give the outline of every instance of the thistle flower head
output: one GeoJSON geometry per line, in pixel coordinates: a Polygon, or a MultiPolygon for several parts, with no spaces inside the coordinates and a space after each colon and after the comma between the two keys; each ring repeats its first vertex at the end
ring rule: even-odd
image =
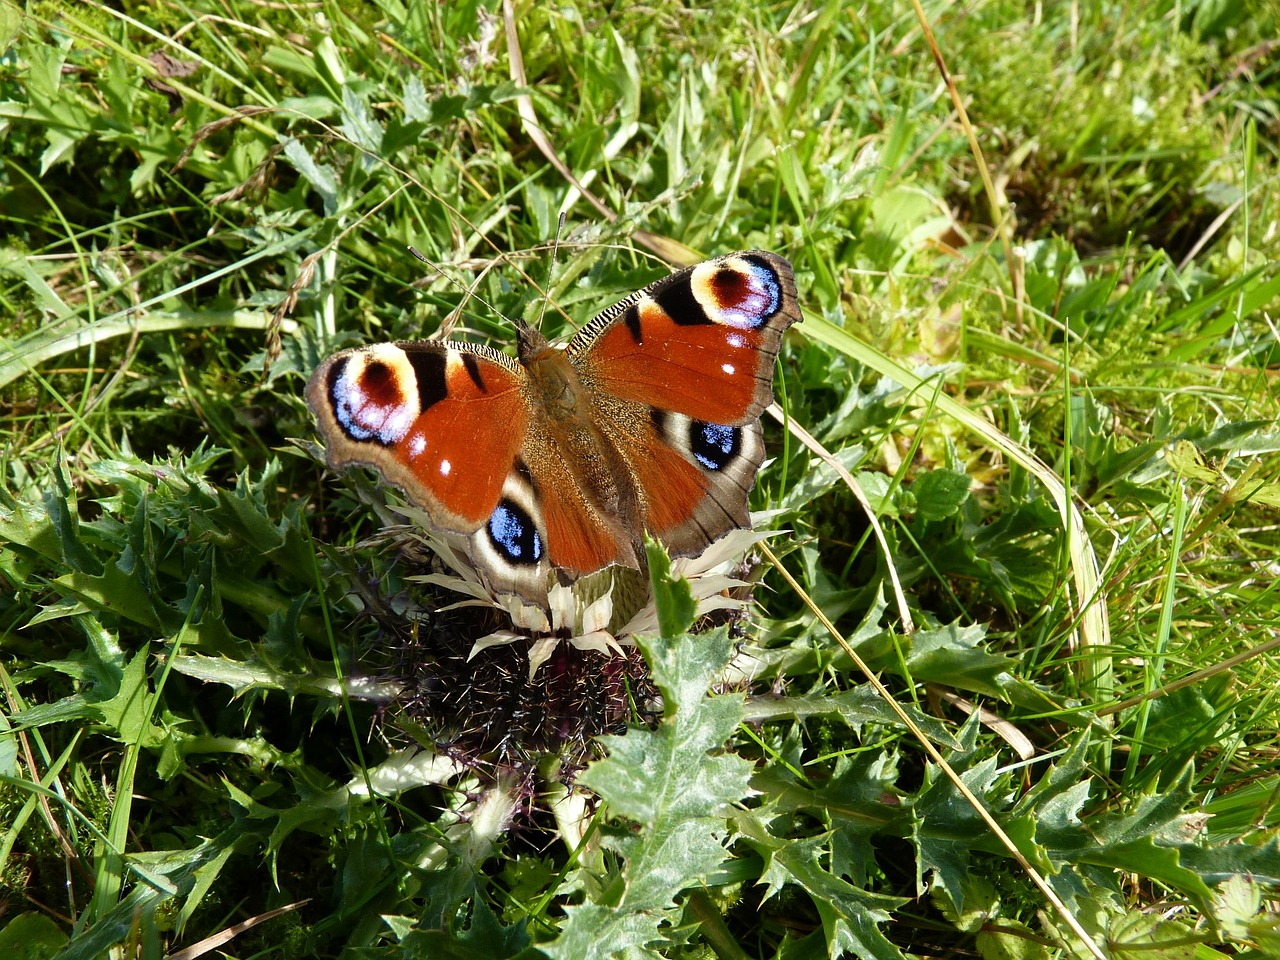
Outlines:
{"type": "MultiPolygon", "coordinates": [[[[529,640],[529,675],[531,680],[561,642],[581,651],[594,651],[608,655],[634,644],[635,635],[658,631],[658,616],[643,572],[615,565],[564,584],[549,578],[545,607],[530,603],[520,597],[495,590],[458,541],[432,531],[424,513],[409,506],[397,508],[413,524],[408,533],[429,548],[451,572],[432,573],[412,578],[456,592],[466,598],[444,608],[487,607],[502,613],[510,624],[477,639],[470,650],[472,657],[489,648],[522,640],[529,640]]],[[[719,611],[738,611],[750,601],[735,593],[751,586],[733,574],[752,545],[770,535],[753,527],[773,514],[752,514],[753,528],[735,530],[713,543],[700,556],[673,560],[672,571],[689,582],[700,617],[719,611]]]]}

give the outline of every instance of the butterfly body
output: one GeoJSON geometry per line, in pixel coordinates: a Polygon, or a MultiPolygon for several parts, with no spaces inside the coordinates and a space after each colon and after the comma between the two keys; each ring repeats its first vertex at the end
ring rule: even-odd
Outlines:
{"type": "Polygon", "coordinates": [[[434,527],[459,539],[495,592],[514,594],[536,603],[554,580],[567,581],[612,565],[642,568],[644,532],[657,536],[674,556],[694,556],[730,530],[748,525],[747,498],[764,453],[759,415],[772,399],[773,363],[785,328],[800,319],[790,264],[776,255],[752,251],[708,261],[656,282],[598,315],[559,349],[532,328],[520,324],[517,359],[482,345],[451,341],[411,341],[347,349],[325,360],[312,376],[305,394],[326,442],[329,465],[371,464],[427,513],[434,527]]]}

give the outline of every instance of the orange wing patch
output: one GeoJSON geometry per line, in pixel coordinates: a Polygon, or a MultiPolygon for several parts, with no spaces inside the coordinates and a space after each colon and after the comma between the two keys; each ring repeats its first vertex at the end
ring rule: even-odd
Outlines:
{"type": "Polygon", "coordinates": [[[678,325],[653,301],[639,301],[635,306],[641,341],[634,336],[635,326],[620,322],[603,332],[581,362],[594,388],[612,395],[717,424],[738,424],[759,415],[769,396],[773,354],[764,351],[760,332],[739,330],[719,324],[678,325]],[[761,376],[762,358],[768,360],[761,376]]]}
{"type": "Polygon", "coordinates": [[[558,473],[548,476],[536,477],[545,525],[548,556],[554,566],[570,574],[580,574],[592,572],[614,563],[635,567],[637,563],[629,539],[616,522],[611,522],[588,505],[581,492],[566,474],[558,473]]]}
{"type": "Polygon", "coordinates": [[[487,520],[501,496],[502,485],[523,442],[529,414],[522,370],[480,352],[472,353],[444,343],[426,341],[376,345],[342,352],[327,360],[312,376],[306,396],[325,438],[328,462],[335,467],[353,463],[374,466],[416,504],[427,510],[436,525],[451,532],[471,533],[487,520]]]}

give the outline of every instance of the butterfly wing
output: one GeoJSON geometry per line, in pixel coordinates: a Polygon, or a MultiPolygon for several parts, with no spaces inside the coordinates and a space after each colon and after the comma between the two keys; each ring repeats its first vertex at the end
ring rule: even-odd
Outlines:
{"type": "Polygon", "coordinates": [[[358,463],[375,467],[417,505],[426,510],[434,525],[447,532],[470,535],[494,516],[530,419],[523,370],[512,358],[484,346],[450,341],[412,341],[376,344],[342,351],[324,361],[311,377],[305,395],[325,441],[327,460],[332,468],[358,463]]]}
{"type": "Polygon", "coordinates": [[[535,605],[544,605],[557,567],[564,576],[593,572],[613,563],[638,566],[627,530],[584,494],[565,458],[572,455],[557,443],[545,411],[533,401],[527,371],[513,359],[486,346],[448,341],[415,341],[369,345],[339,352],[322,363],[309,380],[305,395],[323,436],[329,466],[371,465],[426,513],[431,524],[467,555],[495,594],[516,595],[535,605]]]}
{"type": "Polygon", "coordinates": [[[751,251],[711,260],[665,278],[600,314],[571,340],[565,353],[595,397],[600,434],[619,440],[617,446],[639,488],[647,526],[675,555],[695,555],[730,530],[748,525],[747,499],[764,454],[759,416],[772,399],[773,364],[785,330],[800,318],[792,269],[786,260],[767,252],[751,251]]]}

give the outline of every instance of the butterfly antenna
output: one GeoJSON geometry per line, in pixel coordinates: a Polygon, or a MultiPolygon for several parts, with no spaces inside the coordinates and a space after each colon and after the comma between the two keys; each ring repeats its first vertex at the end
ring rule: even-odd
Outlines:
{"type": "Polygon", "coordinates": [[[545,294],[537,325],[538,330],[542,329],[544,319],[550,296],[553,275],[558,253],[559,244],[566,220],[566,212],[560,211],[557,229],[553,245],[551,261],[549,268],[545,294]]]}
{"type": "Polygon", "coordinates": [[[492,312],[517,329],[523,326],[523,322],[512,318],[504,314],[471,287],[469,287],[447,273],[435,263],[427,258],[413,246],[409,244],[408,249],[416,258],[436,272],[441,277],[457,287],[467,296],[475,299],[492,312]]]}

